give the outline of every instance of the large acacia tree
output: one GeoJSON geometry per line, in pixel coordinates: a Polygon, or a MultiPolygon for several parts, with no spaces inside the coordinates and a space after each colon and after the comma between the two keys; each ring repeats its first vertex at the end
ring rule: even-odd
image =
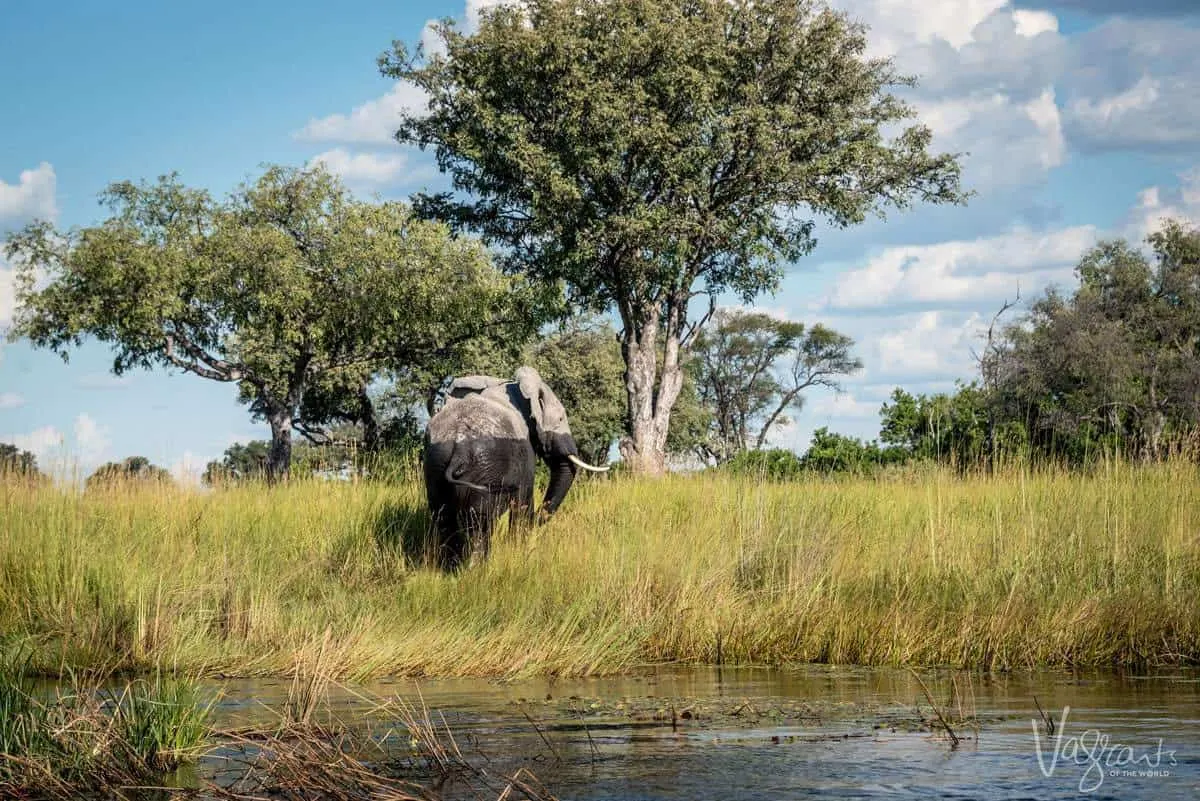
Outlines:
{"type": "Polygon", "coordinates": [[[819,324],[807,328],[803,323],[781,320],[764,313],[734,309],[718,311],[712,323],[695,340],[691,363],[701,400],[712,412],[712,429],[705,451],[720,464],[749,449],[762,449],[773,427],[787,422],[786,410],[803,408],[805,391],[817,386],[841,391],[840,378],[862,369],[862,361],[852,354],[853,339],[819,324]]]}
{"type": "Polygon", "coordinates": [[[8,254],[19,264],[18,314],[13,334],[66,356],[88,335],[114,347],[113,372],[167,366],[211,380],[236,383],[254,415],[269,422],[273,439],[266,464],[272,480],[287,476],[294,425],[308,391],[316,385],[358,388],[373,371],[424,362],[460,342],[500,328],[527,328],[536,324],[530,298],[497,271],[479,241],[452,237],[443,225],[415,218],[405,204],[360,202],[323,168],[299,169],[275,166],[219,203],[205,191],[184,186],[174,174],[150,183],[117,182],[101,196],[112,214],[99,225],[59,233],[46,222],[36,222],[9,239],[8,254]],[[33,284],[38,274],[46,283],[41,289],[33,284]]]}
{"type": "Polygon", "coordinates": [[[446,47],[428,58],[398,42],[379,61],[384,74],[414,83],[428,94],[428,108],[403,117],[396,139],[434,150],[455,191],[415,197],[419,212],[475,232],[503,248],[506,267],[548,282],[563,282],[576,305],[620,313],[628,428],[621,455],[639,473],[663,471],[670,414],[683,385],[681,358],[704,315],[691,311],[696,296],[734,292],[745,302],[777,286],[783,265],[810,252],[817,218],[844,227],[913,201],[962,202],[956,156],[929,153],[930,129],[906,122],[915,112],[889,90],[913,83],[887,60],[866,58],[865,27],[811,0],[526,0],[483,12],[477,33],[466,35],[447,22],[437,27],[446,47]]]}

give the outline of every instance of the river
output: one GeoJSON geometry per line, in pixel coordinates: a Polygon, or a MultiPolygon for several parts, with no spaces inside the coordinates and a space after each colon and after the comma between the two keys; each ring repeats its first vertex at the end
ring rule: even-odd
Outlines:
{"type": "MultiPolygon", "coordinates": [[[[1200,671],[1172,670],[1151,675],[1048,672],[990,675],[930,671],[920,674],[960,741],[955,746],[941,729],[933,733],[924,722],[936,717],[921,685],[909,671],[811,666],[794,669],[666,669],[615,678],[525,680],[513,682],[473,680],[387,680],[360,687],[333,687],[328,708],[341,720],[361,719],[370,705],[362,696],[399,696],[427,710],[440,727],[443,718],[464,753],[499,773],[527,767],[560,799],[660,800],[820,798],[1103,799],[1200,799],[1200,671]],[[1055,720],[1055,735],[1046,732],[1045,716],[1055,720]]],[[[218,723],[237,724],[264,721],[265,707],[281,704],[289,684],[284,681],[228,681],[217,709],[218,723]]]]}

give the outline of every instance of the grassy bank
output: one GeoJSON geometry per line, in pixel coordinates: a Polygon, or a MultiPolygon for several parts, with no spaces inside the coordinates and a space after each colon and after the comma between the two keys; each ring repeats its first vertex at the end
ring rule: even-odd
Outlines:
{"type": "Polygon", "coordinates": [[[1200,661],[1200,471],[1182,463],[1144,468],[1116,465],[1091,476],[1013,472],[997,478],[960,480],[941,472],[896,481],[766,483],[707,476],[649,480],[579,481],[554,521],[521,540],[501,533],[488,563],[452,577],[412,565],[426,522],[422,486],[304,482],[281,488],[250,487],[207,493],[161,488],[115,488],[79,494],[43,487],[0,486],[0,631],[31,649],[40,670],[93,666],[144,669],[159,665],[209,673],[276,674],[323,649],[325,668],[340,676],[617,672],[652,662],[932,664],[993,669],[1051,665],[1146,665],[1200,661]]]}

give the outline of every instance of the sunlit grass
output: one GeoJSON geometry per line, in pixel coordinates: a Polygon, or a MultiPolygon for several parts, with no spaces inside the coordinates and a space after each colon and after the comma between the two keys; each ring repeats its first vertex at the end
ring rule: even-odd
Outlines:
{"type": "Polygon", "coordinates": [[[207,493],[153,486],[74,493],[48,487],[0,486],[0,629],[31,648],[40,670],[97,665],[148,670],[156,666],[234,675],[290,674],[297,660],[320,658],[335,676],[574,674],[618,672],[651,662],[931,664],[998,669],[1051,665],[1147,665],[1200,662],[1200,471],[1191,463],[1151,467],[1115,464],[1086,475],[1013,469],[1000,476],[960,479],[938,470],[894,480],[809,480],[782,485],[708,475],[648,480],[578,481],[556,518],[523,538],[501,531],[487,563],[450,576],[419,566],[419,543],[427,524],[422,486],[413,480],[387,484],[304,481],[271,490],[257,485],[207,493]]]}

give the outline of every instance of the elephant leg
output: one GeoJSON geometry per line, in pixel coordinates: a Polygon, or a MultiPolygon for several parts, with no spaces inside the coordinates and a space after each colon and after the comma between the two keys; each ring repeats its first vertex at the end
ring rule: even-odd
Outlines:
{"type": "Polygon", "coordinates": [[[532,529],[535,523],[536,510],[534,506],[534,492],[532,483],[527,486],[522,486],[515,491],[510,502],[510,529],[519,530],[523,533],[532,529]]]}
{"type": "Polygon", "coordinates": [[[490,493],[485,494],[472,492],[460,507],[457,530],[458,536],[454,543],[455,547],[452,554],[456,566],[466,566],[469,561],[474,562],[486,556],[489,549],[491,532],[498,514],[496,497],[490,493]]]}
{"type": "Polygon", "coordinates": [[[460,521],[460,514],[455,506],[449,505],[440,510],[436,520],[437,532],[433,556],[437,566],[444,570],[454,570],[460,565],[466,552],[467,534],[460,521]]]}

